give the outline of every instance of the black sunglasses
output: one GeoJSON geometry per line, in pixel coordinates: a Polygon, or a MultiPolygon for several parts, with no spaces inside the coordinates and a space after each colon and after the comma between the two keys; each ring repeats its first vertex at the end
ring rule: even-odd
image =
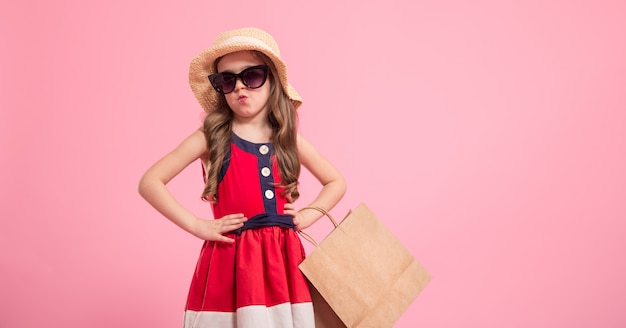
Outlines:
{"type": "Polygon", "coordinates": [[[231,93],[235,88],[237,79],[240,79],[245,86],[252,89],[260,88],[265,82],[267,78],[268,68],[267,64],[250,67],[245,69],[238,74],[230,73],[217,73],[209,75],[208,77],[214,89],[218,92],[224,94],[231,93]]]}

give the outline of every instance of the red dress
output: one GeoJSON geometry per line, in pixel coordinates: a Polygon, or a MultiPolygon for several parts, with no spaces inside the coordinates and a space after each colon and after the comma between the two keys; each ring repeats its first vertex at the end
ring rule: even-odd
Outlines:
{"type": "Polygon", "coordinates": [[[273,185],[280,180],[272,143],[259,144],[244,140],[233,133],[230,151],[226,154],[217,192],[218,200],[212,207],[215,219],[234,213],[243,213],[248,219],[244,227],[225,235],[235,239],[235,243],[207,241],[203,245],[189,292],[184,319],[184,328],[199,327],[314,327],[313,309],[307,283],[298,266],[305,257],[305,252],[294,226],[292,217],[284,214],[284,205],[286,201],[281,189],[273,185]]]}

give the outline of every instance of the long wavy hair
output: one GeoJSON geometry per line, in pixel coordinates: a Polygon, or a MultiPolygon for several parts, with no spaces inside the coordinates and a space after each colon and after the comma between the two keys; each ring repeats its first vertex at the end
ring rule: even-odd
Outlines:
{"type": "MultiPolygon", "coordinates": [[[[284,92],[275,67],[270,58],[258,51],[250,51],[269,66],[270,93],[267,104],[269,109],[268,116],[269,123],[272,130],[271,141],[274,146],[274,151],[280,174],[280,180],[276,187],[282,188],[284,195],[293,201],[299,198],[298,183],[301,168],[297,148],[297,128],[298,120],[297,113],[292,102],[284,92]]],[[[209,168],[207,174],[205,187],[202,196],[203,201],[218,202],[217,193],[219,174],[223,165],[225,155],[230,145],[232,134],[232,125],[233,113],[222,94],[217,108],[209,112],[204,121],[203,130],[209,151],[209,168]]],[[[214,62],[216,71],[220,58],[214,62]]]]}

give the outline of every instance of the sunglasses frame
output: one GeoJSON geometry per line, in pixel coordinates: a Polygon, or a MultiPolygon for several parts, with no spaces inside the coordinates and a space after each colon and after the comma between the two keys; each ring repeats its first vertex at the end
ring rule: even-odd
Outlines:
{"type": "Polygon", "coordinates": [[[237,83],[237,79],[241,80],[244,85],[248,88],[253,89],[259,88],[263,86],[267,80],[269,69],[268,65],[258,65],[246,68],[239,73],[238,74],[225,72],[219,73],[215,73],[208,76],[209,81],[215,90],[219,93],[224,94],[228,94],[234,91],[237,83]],[[260,68],[263,72],[263,80],[261,84],[256,87],[252,87],[245,81],[244,76],[247,73],[252,70],[255,70],[260,68]],[[217,79],[221,76],[231,76],[234,80],[233,89],[225,93],[221,85],[217,85],[217,79]]]}

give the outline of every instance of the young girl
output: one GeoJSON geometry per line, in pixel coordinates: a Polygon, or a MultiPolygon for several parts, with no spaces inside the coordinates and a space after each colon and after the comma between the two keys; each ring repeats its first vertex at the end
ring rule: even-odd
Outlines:
{"type": "Polygon", "coordinates": [[[309,209],[296,210],[294,203],[299,197],[298,180],[301,164],[321,182],[321,190],[310,205],[331,210],[344,195],[346,184],[341,174],[313,145],[297,132],[297,109],[303,101],[288,81],[286,65],[281,58],[277,44],[269,34],[256,28],[244,28],[221,33],[210,47],[191,61],[189,76],[192,90],[207,114],[202,128],[194,132],[172,151],[149,168],[139,182],[139,193],[156,209],[168,219],[204,242],[189,291],[184,320],[184,327],[314,327],[313,309],[307,283],[298,266],[306,256],[297,232],[308,227],[322,216],[318,211],[309,209]],[[201,197],[211,203],[214,219],[202,219],[180,205],[164,185],[198,158],[202,163],[206,185],[201,197]]]}

